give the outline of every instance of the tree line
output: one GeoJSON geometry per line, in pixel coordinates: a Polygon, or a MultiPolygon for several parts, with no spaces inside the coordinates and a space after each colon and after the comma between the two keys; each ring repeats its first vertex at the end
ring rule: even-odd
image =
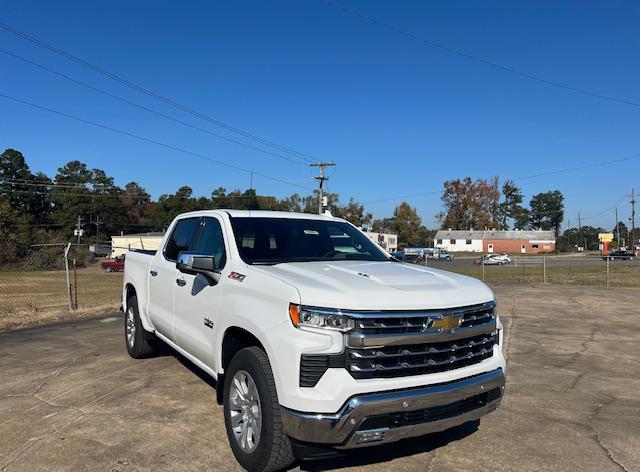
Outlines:
{"type": "MultiPolygon", "coordinates": [[[[258,194],[255,189],[229,191],[223,187],[214,188],[209,196],[195,196],[191,187],[182,185],[174,194],[162,194],[155,202],[140,183],[132,181],[121,187],[115,184],[115,179],[102,169],[90,168],[83,162],[72,160],[60,167],[53,178],[39,172],[32,172],[23,153],[13,149],[7,149],[0,156],[0,239],[4,244],[23,245],[71,241],[74,237],[74,230],[80,220],[84,242],[107,242],[113,234],[163,231],[177,214],[194,210],[219,208],[317,213],[318,191],[307,195],[293,194],[283,198],[258,194]]],[[[399,233],[402,241],[409,241],[416,244],[424,242],[415,236],[427,233],[415,209],[403,202],[385,229],[399,233]]],[[[352,198],[341,204],[339,194],[326,193],[329,209],[333,215],[347,220],[359,227],[381,226],[359,202],[352,198]]]]}
{"type": "MultiPolygon", "coordinates": [[[[255,189],[229,191],[223,187],[214,188],[209,196],[195,196],[191,187],[182,185],[174,194],[163,194],[155,201],[140,183],[132,181],[121,187],[102,169],[90,168],[83,162],[72,160],[60,167],[53,178],[41,172],[32,172],[23,154],[15,149],[7,149],[0,156],[0,241],[4,244],[24,245],[71,241],[79,218],[84,232],[83,242],[109,241],[112,234],[163,231],[177,214],[194,210],[219,208],[286,211],[317,213],[318,191],[307,195],[293,194],[282,198],[258,194],[255,189]]],[[[564,198],[560,190],[552,190],[534,195],[526,206],[522,192],[510,179],[500,185],[498,177],[486,180],[468,178],[445,181],[441,197],[443,209],[436,217],[441,228],[464,229],[544,229],[556,231],[559,248],[569,248],[586,243],[589,248],[597,248],[597,234],[605,229],[586,226],[578,230],[571,229],[560,235],[564,212],[564,198]]],[[[389,218],[375,219],[362,204],[352,198],[342,204],[338,194],[327,193],[328,208],[334,216],[342,217],[355,225],[376,231],[398,234],[399,246],[428,246],[433,244],[435,229],[427,229],[416,209],[406,202],[399,204],[389,218]]],[[[629,233],[622,222],[622,237],[629,233]]]]}

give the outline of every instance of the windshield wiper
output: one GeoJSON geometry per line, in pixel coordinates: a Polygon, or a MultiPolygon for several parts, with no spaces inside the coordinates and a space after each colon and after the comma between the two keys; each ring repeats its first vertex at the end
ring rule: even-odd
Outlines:
{"type": "Polygon", "coordinates": [[[250,265],[273,266],[274,265],[280,264],[282,261],[254,261],[256,262],[251,262],[250,265]]]}

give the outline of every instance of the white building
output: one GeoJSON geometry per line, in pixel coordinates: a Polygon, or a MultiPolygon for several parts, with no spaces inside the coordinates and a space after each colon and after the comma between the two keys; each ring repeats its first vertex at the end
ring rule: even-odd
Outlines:
{"type": "Polygon", "coordinates": [[[435,247],[441,248],[450,252],[483,252],[484,231],[466,230],[457,230],[443,231],[441,230],[436,233],[434,244],[435,247]]]}
{"type": "Polygon", "coordinates": [[[381,233],[363,230],[363,233],[371,240],[377,244],[388,252],[393,252],[397,251],[398,243],[398,239],[397,234],[389,233],[381,233]]]}
{"type": "Polygon", "coordinates": [[[148,232],[146,233],[142,233],[112,236],[111,241],[112,245],[110,258],[115,258],[121,256],[131,249],[158,250],[160,246],[164,233],[162,232],[148,232]]]}
{"type": "Polygon", "coordinates": [[[554,232],[550,230],[492,230],[483,231],[465,230],[439,230],[435,237],[435,247],[439,247],[451,252],[501,253],[508,253],[512,254],[541,253],[551,252],[555,250],[556,241],[554,232]]]}

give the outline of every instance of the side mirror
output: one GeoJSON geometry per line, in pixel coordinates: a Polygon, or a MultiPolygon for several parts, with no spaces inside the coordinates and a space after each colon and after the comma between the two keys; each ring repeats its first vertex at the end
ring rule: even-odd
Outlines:
{"type": "Polygon", "coordinates": [[[207,278],[212,286],[218,282],[220,273],[216,265],[215,257],[213,256],[199,253],[184,251],[179,253],[177,262],[176,263],[176,268],[181,272],[194,275],[200,274],[207,278]]]}

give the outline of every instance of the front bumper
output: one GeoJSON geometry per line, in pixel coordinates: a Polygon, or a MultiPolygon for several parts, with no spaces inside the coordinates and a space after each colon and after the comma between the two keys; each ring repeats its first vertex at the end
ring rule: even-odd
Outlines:
{"type": "Polygon", "coordinates": [[[394,391],[357,395],[350,398],[336,414],[317,414],[297,411],[281,407],[284,430],[292,438],[302,442],[320,444],[345,449],[390,442],[440,431],[480,418],[498,407],[504,392],[505,378],[502,369],[447,383],[394,391]]]}

